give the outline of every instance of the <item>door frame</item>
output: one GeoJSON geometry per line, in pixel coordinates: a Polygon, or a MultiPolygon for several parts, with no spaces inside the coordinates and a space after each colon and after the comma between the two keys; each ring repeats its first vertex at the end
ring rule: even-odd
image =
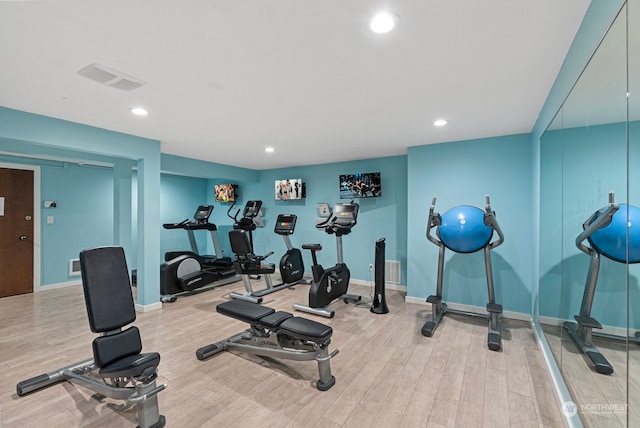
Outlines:
{"type": "Polygon", "coordinates": [[[0,162],[0,168],[14,169],[19,170],[29,170],[33,171],[33,205],[34,209],[33,214],[33,293],[41,291],[41,211],[40,207],[41,191],[41,167],[36,165],[29,165],[8,163],[0,162]]]}

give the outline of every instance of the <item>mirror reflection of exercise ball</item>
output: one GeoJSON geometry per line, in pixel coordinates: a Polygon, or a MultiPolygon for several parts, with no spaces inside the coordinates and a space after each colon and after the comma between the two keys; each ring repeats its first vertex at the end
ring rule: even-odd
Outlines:
{"type": "MultiPolygon", "coordinates": [[[[609,225],[594,232],[588,239],[594,249],[604,256],[621,263],[627,263],[627,226],[628,224],[629,246],[629,252],[628,263],[640,263],[640,208],[624,204],[620,204],[618,211],[615,212],[609,225]]],[[[607,209],[603,208],[596,213],[599,215],[607,209]]],[[[594,215],[591,221],[594,222],[598,215],[594,215]]]]}
{"type": "Polygon", "coordinates": [[[451,250],[460,253],[471,253],[479,250],[485,247],[489,242],[492,236],[493,230],[490,226],[485,225],[484,220],[485,212],[476,207],[465,205],[461,205],[447,210],[441,217],[441,224],[438,228],[437,232],[443,244],[451,250]]]}

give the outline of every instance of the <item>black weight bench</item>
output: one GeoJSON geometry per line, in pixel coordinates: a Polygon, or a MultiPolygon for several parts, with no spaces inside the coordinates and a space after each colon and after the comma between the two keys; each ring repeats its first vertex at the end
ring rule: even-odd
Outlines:
{"type": "Polygon", "coordinates": [[[93,340],[93,358],[20,382],[16,388],[19,397],[60,382],[67,381],[78,384],[106,397],[126,401],[127,404],[136,406],[139,428],[159,428],[165,426],[165,418],[159,414],[157,394],[166,388],[166,385],[156,386],[157,370],[161,355],[157,353],[141,353],[142,347],[139,329],[134,326],[121,330],[136,319],[135,309],[124,252],[121,247],[102,247],[81,251],[80,256],[81,275],[86,305],[91,331],[102,335],[93,340]]]}
{"type": "Polygon", "coordinates": [[[196,351],[196,356],[199,360],[203,360],[223,351],[236,351],[256,355],[300,361],[316,360],[318,362],[319,378],[316,385],[318,390],[325,391],[331,388],[335,383],[335,377],[331,375],[330,359],[340,351],[336,350],[329,354],[328,347],[331,341],[332,331],[331,327],[306,318],[296,317],[289,313],[241,300],[232,300],[218,305],[216,309],[218,313],[250,324],[250,328],[227,339],[202,347],[196,351]]]}

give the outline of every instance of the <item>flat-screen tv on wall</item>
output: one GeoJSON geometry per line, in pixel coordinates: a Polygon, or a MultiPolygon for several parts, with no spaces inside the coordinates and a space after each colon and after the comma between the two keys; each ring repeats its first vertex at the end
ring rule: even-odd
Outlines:
{"type": "Polygon", "coordinates": [[[378,197],[382,197],[380,172],[373,172],[369,173],[357,173],[340,175],[339,179],[340,187],[340,198],[343,199],[378,197]]]}
{"type": "Polygon", "coordinates": [[[291,200],[302,199],[305,195],[304,188],[304,184],[300,178],[295,179],[291,179],[275,180],[275,200],[291,200]]]}
{"type": "Polygon", "coordinates": [[[214,187],[215,198],[215,202],[222,203],[227,202],[231,202],[235,201],[235,190],[238,185],[232,184],[215,184],[214,187]]]}

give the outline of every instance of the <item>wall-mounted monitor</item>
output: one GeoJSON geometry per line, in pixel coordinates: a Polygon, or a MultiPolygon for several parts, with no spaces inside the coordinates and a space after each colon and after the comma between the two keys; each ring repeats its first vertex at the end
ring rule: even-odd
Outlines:
{"type": "Polygon", "coordinates": [[[304,184],[300,178],[296,179],[291,179],[275,180],[275,200],[292,200],[301,199],[305,197],[305,191],[304,184]]]}
{"type": "Polygon", "coordinates": [[[340,198],[343,199],[378,197],[382,197],[380,172],[374,172],[370,173],[357,173],[340,175],[339,179],[340,191],[340,198]]]}
{"type": "Polygon", "coordinates": [[[222,203],[235,201],[235,192],[237,185],[233,184],[216,184],[214,186],[215,202],[222,203]]]}

